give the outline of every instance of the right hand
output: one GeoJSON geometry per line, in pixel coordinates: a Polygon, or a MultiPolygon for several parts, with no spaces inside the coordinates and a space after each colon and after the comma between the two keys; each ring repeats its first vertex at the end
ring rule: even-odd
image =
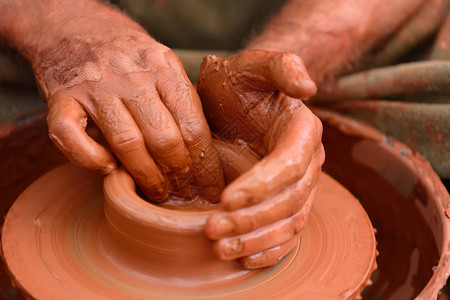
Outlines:
{"type": "Polygon", "coordinates": [[[102,35],[81,34],[54,41],[50,39],[34,61],[33,65],[37,81],[49,105],[48,124],[50,137],[62,152],[74,163],[88,169],[98,170],[105,174],[113,172],[117,167],[113,154],[88,136],[85,131],[88,115],[92,118],[105,137],[112,151],[134,178],[141,189],[149,199],[162,202],[168,199],[170,190],[178,192],[180,197],[193,198],[199,187],[204,198],[218,201],[224,182],[222,172],[216,151],[212,144],[212,138],[202,110],[200,99],[186,75],[178,58],[170,49],[158,43],[140,28],[129,28],[127,24],[120,26],[116,23],[113,29],[107,28],[102,35]]]}

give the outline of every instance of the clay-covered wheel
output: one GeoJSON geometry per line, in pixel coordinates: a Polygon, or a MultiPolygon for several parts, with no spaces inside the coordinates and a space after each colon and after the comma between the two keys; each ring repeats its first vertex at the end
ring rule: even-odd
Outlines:
{"type": "MultiPolygon", "coordinates": [[[[126,264],[134,259],[126,254],[109,251],[104,219],[102,184],[102,178],[94,173],[66,164],[51,171],[40,178],[21,194],[9,212],[4,225],[2,238],[3,254],[13,281],[22,292],[32,298],[45,299],[217,299],[231,298],[236,299],[300,299],[331,299],[355,298],[368,283],[370,275],[375,267],[375,238],[370,220],[356,199],[328,175],[322,174],[322,183],[307,226],[298,244],[292,252],[274,267],[255,271],[241,270],[242,274],[229,280],[225,278],[203,278],[199,273],[197,280],[191,278],[186,280],[161,278],[152,266],[158,263],[146,262],[136,268],[142,261],[126,264]]],[[[179,244],[177,251],[185,251],[185,246],[179,244]]]]}

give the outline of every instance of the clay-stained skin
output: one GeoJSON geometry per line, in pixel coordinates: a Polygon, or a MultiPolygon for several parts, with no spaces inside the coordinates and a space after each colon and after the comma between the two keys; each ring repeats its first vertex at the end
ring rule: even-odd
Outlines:
{"type": "Polygon", "coordinates": [[[189,186],[198,186],[206,199],[217,199],[224,185],[221,169],[208,126],[204,117],[199,97],[186,75],[179,60],[171,50],[153,39],[137,24],[116,10],[96,1],[85,0],[81,1],[36,1],[30,4],[24,1],[7,1],[0,6],[0,12],[5,10],[6,19],[0,23],[0,36],[9,42],[32,63],[38,85],[49,106],[48,124],[50,137],[62,152],[73,162],[88,169],[98,170],[105,174],[113,172],[117,167],[114,154],[133,176],[144,193],[154,201],[165,201],[172,191],[183,197],[192,198],[196,192],[189,186]],[[93,119],[108,141],[110,149],[105,148],[90,138],[85,131],[89,116],[93,119]],[[13,25],[20,21],[20,26],[8,26],[8,19],[13,25]]]}
{"type": "Polygon", "coordinates": [[[317,177],[324,159],[324,152],[321,142],[322,127],[320,122],[300,100],[314,95],[316,87],[309,77],[300,58],[292,53],[287,53],[253,50],[244,52],[230,59],[225,59],[212,56],[206,57],[202,65],[198,83],[198,90],[201,95],[206,116],[215,132],[219,132],[222,138],[244,144],[264,158],[251,169],[242,175],[227,187],[221,195],[221,203],[227,212],[216,214],[209,219],[206,229],[207,236],[216,241],[214,248],[217,256],[226,260],[241,258],[241,263],[247,268],[256,268],[274,264],[291,250],[293,246],[291,242],[302,230],[306,223],[313,200],[317,177]]]}
{"type": "MultiPolygon", "coordinates": [[[[373,54],[367,57],[367,61],[362,64],[363,69],[369,69],[394,64],[399,62],[403,56],[424,43],[436,33],[445,18],[449,8],[450,2],[446,0],[429,0],[424,2],[420,9],[405,22],[399,30],[389,37],[389,41],[383,44],[381,49],[377,49],[373,54]]],[[[439,59],[444,59],[443,57],[439,59]]]]}
{"type": "Polygon", "coordinates": [[[432,50],[430,56],[431,59],[440,60],[446,60],[450,59],[450,12],[448,12],[444,22],[439,32],[432,50]]]}
{"type": "Polygon", "coordinates": [[[246,49],[260,49],[276,51],[290,51],[298,55],[303,59],[312,79],[319,85],[325,80],[329,80],[342,73],[349,71],[355,67],[363,56],[395,31],[414,13],[419,9],[424,0],[290,0],[264,30],[246,49]]]}

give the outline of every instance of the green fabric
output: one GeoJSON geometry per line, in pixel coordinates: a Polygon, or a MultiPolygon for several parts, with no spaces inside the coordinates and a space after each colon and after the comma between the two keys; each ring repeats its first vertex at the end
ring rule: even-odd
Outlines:
{"type": "MultiPolygon", "coordinates": [[[[348,99],[340,98],[341,103],[328,104],[328,107],[357,119],[370,123],[384,133],[392,136],[420,153],[429,160],[433,168],[441,178],[450,179],[450,90],[447,83],[450,82],[450,74],[441,70],[448,67],[444,61],[450,59],[450,12],[445,21],[442,17],[441,24],[433,31],[427,31],[427,36],[411,34],[411,38],[420,38],[420,41],[428,40],[428,42],[420,42],[417,48],[395,52],[405,55],[396,57],[396,63],[406,62],[398,67],[388,67],[376,70],[369,70],[365,79],[359,82],[353,81],[353,85],[347,84],[348,89],[341,91],[337,89],[334,95],[329,95],[328,99],[339,98],[339,94],[347,93],[348,99]],[[386,81],[386,89],[378,82],[372,82],[369,78],[371,73],[375,73],[381,70],[392,71],[385,74],[382,80],[386,81]],[[435,60],[435,67],[419,69],[415,67],[427,63],[414,63],[413,60],[435,60]],[[377,88],[365,94],[360,92],[362,87],[370,91],[369,85],[377,88]],[[397,71],[402,67],[406,67],[410,74],[403,74],[397,71]],[[379,98],[393,100],[375,100],[379,98]],[[357,101],[348,101],[353,99],[362,99],[357,101]],[[378,96],[374,96],[378,90],[378,96]]],[[[427,14],[419,13],[412,19],[414,22],[408,22],[386,43],[380,47],[379,53],[387,53],[386,48],[395,44],[392,39],[401,38],[401,34],[412,23],[417,22],[417,24],[430,21],[428,19],[422,20],[417,19],[427,14]]],[[[337,80],[350,83],[349,79],[355,79],[359,75],[350,75],[337,80]]],[[[405,45],[417,44],[418,40],[408,41],[405,45]]],[[[443,11],[440,15],[445,16],[447,12],[443,11]]]]}
{"type": "Polygon", "coordinates": [[[393,101],[362,100],[358,101],[332,105],[331,108],[354,118],[371,124],[381,131],[403,142],[413,149],[420,153],[428,159],[436,172],[443,178],[450,178],[450,126],[449,122],[450,112],[450,103],[409,103],[393,101]]]}
{"type": "Polygon", "coordinates": [[[252,36],[259,32],[270,19],[284,4],[285,0],[164,0],[116,0],[115,2],[133,18],[146,28],[155,38],[171,48],[198,49],[210,49],[233,50],[243,48],[252,36]]]}

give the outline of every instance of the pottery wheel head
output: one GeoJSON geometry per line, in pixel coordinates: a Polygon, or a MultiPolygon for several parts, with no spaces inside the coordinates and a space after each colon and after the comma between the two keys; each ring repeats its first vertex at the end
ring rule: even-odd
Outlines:
{"type": "MultiPolygon", "coordinates": [[[[130,244],[118,242],[116,229],[112,229],[105,214],[102,176],[67,164],[54,169],[37,180],[22,193],[10,210],[4,224],[2,238],[3,255],[15,286],[30,298],[45,299],[223,299],[227,298],[240,299],[347,299],[356,298],[370,282],[369,278],[376,266],[376,243],[372,226],[368,217],[359,203],[347,190],[326,174],[322,174],[321,186],[319,190],[306,227],[295,249],[274,267],[251,271],[245,270],[235,261],[225,263],[207,254],[210,243],[201,231],[194,234],[196,243],[190,244],[184,232],[184,240],[168,239],[172,247],[154,248],[149,260],[147,245],[129,239],[130,244]],[[185,261],[180,253],[190,253],[194,255],[191,263],[185,261]],[[202,257],[195,257],[195,247],[203,248],[202,257]],[[202,269],[195,269],[203,263],[202,269]]],[[[153,205],[141,199],[139,203],[144,210],[153,205]]],[[[153,232],[147,232],[150,238],[153,232]]]]}

